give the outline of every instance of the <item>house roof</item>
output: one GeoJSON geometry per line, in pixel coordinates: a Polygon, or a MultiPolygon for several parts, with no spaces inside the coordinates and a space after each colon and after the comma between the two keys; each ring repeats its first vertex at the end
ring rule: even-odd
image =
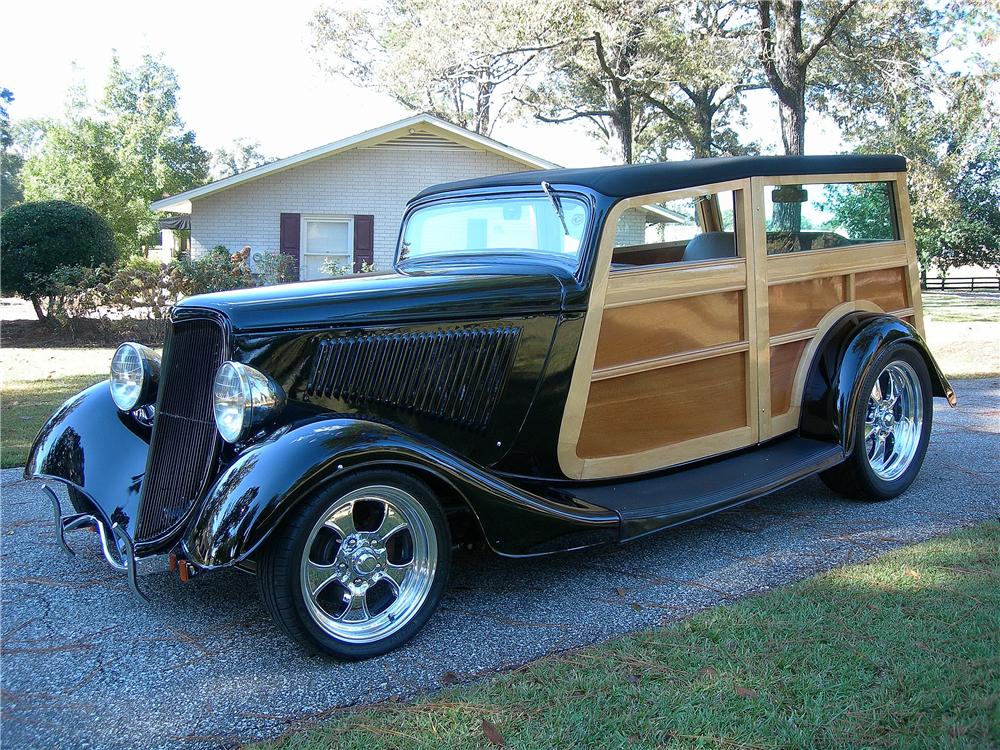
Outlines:
{"type": "Polygon", "coordinates": [[[570,169],[558,169],[504,174],[441,184],[424,189],[416,198],[445,192],[507,186],[537,185],[544,180],[554,184],[583,186],[612,198],[631,197],[757,176],[864,173],[869,172],[897,172],[906,170],[906,162],[903,156],[846,154],[822,156],[760,156],[716,158],[622,166],[570,169]]]}
{"type": "Polygon", "coordinates": [[[496,140],[470,131],[428,114],[419,114],[324,145],[151,203],[151,209],[160,211],[190,212],[192,200],[223,191],[245,183],[313,161],[329,157],[354,148],[367,147],[408,137],[415,139],[437,136],[462,146],[489,151],[519,162],[532,169],[551,169],[558,165],[502,143],[496,140]]]}

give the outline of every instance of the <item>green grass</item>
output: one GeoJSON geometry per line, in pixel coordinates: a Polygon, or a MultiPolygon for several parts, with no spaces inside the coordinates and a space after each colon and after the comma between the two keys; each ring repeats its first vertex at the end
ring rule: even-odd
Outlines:
{"type": "Polygon", "coordinates": [[[31,444],[45,420],[68,398],[83,389],[105,378],[105,373],[92,373],[31,381],[23,380],[5,380],[0,391],[0,468],[24,466],[31,444]]]}
{"type": "Polygon", "coordinates": [[[580,651],[550,657],[476,685],[453,688],[411,704],[393,702],[337,714],[328,722],[255,748],[294,749],[481,748],[502,745],[511,748],[683,748],[998,747],[1000,735],[1000,524],[993,522],[883,556],[867,564],[840,569],[730,606],[708,610],[684,621],[580,651]]]}
{"type": "Polygon", "coordinates": [[[1000,299],[995,296],[991,296],[972,294],[961,295],[945,292],[926,290],[921,295],[925,317],[931,317],[934,321],[949,322],[1000,322],[1000,299]]]}

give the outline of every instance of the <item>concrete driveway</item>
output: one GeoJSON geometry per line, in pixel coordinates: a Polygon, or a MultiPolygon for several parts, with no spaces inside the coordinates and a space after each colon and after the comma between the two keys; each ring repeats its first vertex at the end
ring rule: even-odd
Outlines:
{"type": "Polygon", "coordinates": [[[10,748],[89,747],[98,748],[223,747],[278,734],[297,723],[317,719],[335,707],[413,694],[517,665],[551,652],[592,643],[673,619],[961,527],[1000,516],[1000,379],[955,382],[961,405],[955,411],[936,400],[934,435],[922,472],[907,495],[885,504],[857,504],[835,497],[815,478],[732,512],[625,546],[534,561],[505,561],[484,553],[461,555],[442,608],[416,640],[395,654],[353,665],[302,655],[268,620],[250,576],[234,571],[202,576],[184,586],[161,568],[143,577],[152,604],[134,600],[121,576],[107,567],[86,531],[69,535],[81,550],[75,559],[62,554],[53,538],[48,506],[37,486],[21,481],[19,470],[2,471],[2,744],[10,748]]]}

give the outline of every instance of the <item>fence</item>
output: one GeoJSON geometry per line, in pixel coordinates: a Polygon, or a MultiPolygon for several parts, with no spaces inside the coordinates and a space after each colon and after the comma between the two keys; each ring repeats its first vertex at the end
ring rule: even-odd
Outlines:
{"type": "Polygon", "coordinates": [[[978,277],[943,277],[922,279],[922,288],[926,290],[972,291],[1000,291],[1000,276],[991,277],[985,276],[978,277]]]}

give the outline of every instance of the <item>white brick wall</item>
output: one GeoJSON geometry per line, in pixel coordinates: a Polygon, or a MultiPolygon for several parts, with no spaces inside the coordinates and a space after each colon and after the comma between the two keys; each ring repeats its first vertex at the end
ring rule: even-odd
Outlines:
{"type": "Polygon", "coordinates": [[[374,253],[376,268],[389,268],[393,261],[400,222],[407,201],[422,189],[436,183],[523,170],[525,165],[493,153],[465,148],[376,148],[355,149],[303,165],[194,200],[192,207],[192,252],[196,258],[220,243],[234,252],[249,244],[253,253],[277,250],[279,243],[279,215],[284,212],[337,215],[370,214],[374,216],[374,253]]]}

